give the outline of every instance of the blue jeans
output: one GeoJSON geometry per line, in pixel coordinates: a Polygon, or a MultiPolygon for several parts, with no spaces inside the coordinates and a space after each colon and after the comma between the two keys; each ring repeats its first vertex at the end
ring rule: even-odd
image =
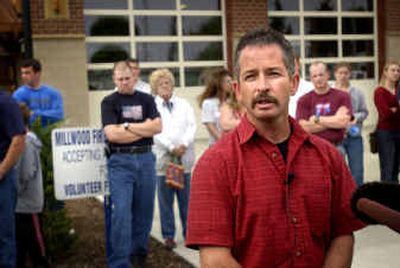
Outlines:
{"type": "Polygon", "coordinates": [[[155,167],[155,157],[151,151],[143,154],[134,154],[116,153],[112,154],[108,160],[108,177],[110,184],[110,191],[112,202],[110,236],[110,253],[108,256],[108,266],[112,268],[120,268],[131,267],[130,258],[131,255],[146,255],[148,248],[148,240],[152,225],[156,182],[155,167]]]}
{"type": "Polygon", "coordinates": [[[190,183],[191,173],[184,173],[184,188],[181,190],[177,190],[170,187],[165,184],[165,176],[159,176],[157,181],[158,185],[158,198],[160,214],[161,226],[162,235],[164,239],[174,239],[175,235],[175,220],[173,208],[174,197],[176,193],[177,198],[180,216],[183,232],[183,237],[186,237],[186,229],[187,217],[188,205],[190,190],[190,183]]]}
{"type": "Polygon", "coordinates": [[[344,140],[343,144],[347,158],[348,164],[352,174],[353,178],[358,186],[362,185],[363,183],[364,170],[363,161],[363,140],[361,136],[349,136],[344,139],[344,140]]]}
{"type": "Polygon", "coordinates": [[[16,266],[16,248],[15,225],[15,216],[16,194],[16,177],[15,170],[12,168],[0,181],[0,249],[0,267],[5,268],[12,268],[16,266]]]}
{"type": "Polygon", "coordinates": [[[394,182],[398,182],[398,177],[400,161],[400,131],[377,130],[377,139],[378,151],[380,166],[381,177],[381,181],[394,182]]]}

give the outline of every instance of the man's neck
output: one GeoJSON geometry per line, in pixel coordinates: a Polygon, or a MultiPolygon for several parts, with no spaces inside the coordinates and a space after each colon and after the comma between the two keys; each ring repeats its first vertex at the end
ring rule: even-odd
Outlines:
{"type": "Polygon", "coordinates": [[[274,121],[261,121],[253,122],[254,125],[258,134],[274,144],[277,144],[282,142],[289,138],[290,134],[290,123],[287,115],[285,120],[284,117],[282,117],[274,121]]]}
{"type": "Polygon", "coordinates": [[[314,90],[318,95],[322,95],[328,93],[328,92],[330,89],[329,85],[324,88],[317,88],[319,89],[315,88],[314,90]]]}
{"type": "Polygon", "coordinates": [[[342,82],[344,83],[339,82],[335,82],[335,88],[336,88],[343,91],[347,91],[349,90],[350,84],[349,82],[342,82]]]}
{"type": "Polygon", "coordinates": [[[132,87],[131,91],[121,91],[118,87],[117,91],[119,94],[126,95],[133,95],[135,91],[134,87],[133,89],[132,87]]]}
{"type": "Polygon", "coordinates": [[[39,83],[36,83],[32,84],[26,84],[28,87],[33,89],[38,90],[40,88],[41,84],[39,83]]]}

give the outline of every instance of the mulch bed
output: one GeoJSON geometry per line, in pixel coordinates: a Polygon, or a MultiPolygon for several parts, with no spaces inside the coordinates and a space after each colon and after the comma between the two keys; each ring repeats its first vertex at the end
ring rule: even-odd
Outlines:
{"type": "MultiPolygon", "coordinates": [[[[74,231],[77,235],[78,239],[76,245],[68,255],[61,259],[53,260],[52,267],[67,268],[92,268],[106,267],[104,233],[104,216],[103,207],[101,203],[95,199],[91,198],[67,201],[65,203],[68,215],[72,219],[74,231]]],[[[151,237],[148,258],[148,268],[152,267],[157,268],[161,267],[172,268],[192,268],[193,266],[185,260],[173,252],[166,249],[164,245],[151,237]]]]}

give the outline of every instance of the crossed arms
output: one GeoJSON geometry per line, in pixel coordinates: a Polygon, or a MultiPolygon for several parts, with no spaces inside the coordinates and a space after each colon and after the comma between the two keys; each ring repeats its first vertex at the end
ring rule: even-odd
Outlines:
{"type": "Polygon", "coordinates": [[[161,119],[159,117],[152,119],[148,119],[143,122],[139,123],[129,123],[127,131],[122,124],[109,124],[104,127],[104,132],[108,140],[113,143],[118,143],[122,144],[131,143],[138,140],[143,139],[141,138],[151,137],[161,132],[162,126],[161,119]]]}
{"type": "Polygon", "coordinates": [[[323,131],[327,129],[345,129],[348,125],[352,123],[348,108],[344,106],[341,106],[334,115],[328,116],[321,116],[320,115],[318,119],[315,115],[310,116],[308,120],[302,119],[299,120],[299,124],[308,132],[313,133],[317,133],[323,131]]]}

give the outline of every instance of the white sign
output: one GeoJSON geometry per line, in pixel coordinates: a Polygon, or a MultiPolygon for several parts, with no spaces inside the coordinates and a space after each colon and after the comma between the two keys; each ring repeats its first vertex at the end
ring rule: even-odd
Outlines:
{"type": "Polygon", "coordinates": [[[102,129],[94,128],[61,128],[52,130],[52,149],[53,157],[54,179],[55,197],[59,200],[63,200],[102,195],[108,191],[106,159],[104,151],[105,139],[102,129]]]}

